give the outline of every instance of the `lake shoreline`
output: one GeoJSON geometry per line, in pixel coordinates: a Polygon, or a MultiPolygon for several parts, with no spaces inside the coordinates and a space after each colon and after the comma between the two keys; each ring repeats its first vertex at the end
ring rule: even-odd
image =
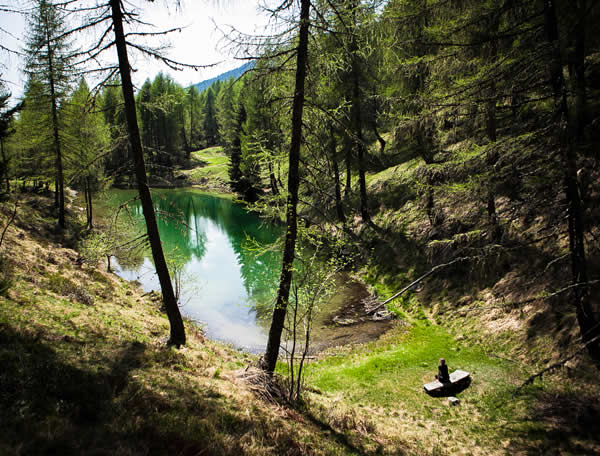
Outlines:
{"type": "MultiPolygon", "coordinates": [[[[334,295],[333,304],[327,304],[319,316],[315,320],[312,333],[311,356],[333,347],[365,343],[375,340],[395,325],[393,321],[373,321],[367,314],[364,308],[363,300],[370,296],[366,285],[359,279],[344,273],[338,278],[334,295]]],[[[214,192],[189,186],[173,188],[153,188],[163,194],[155,198],[155,202],[161,213],[165,214],[173,207],[173,199],[182,196],[188,200],[196,200],[196,211],[203,211],[201,202],[204,198],[215,199],[209,206],[223,207],[232,204],[237,207],[236,212],[243,211],[246,218],[254,220],[249,224],[243,222],[235,229],[226,227],[230,216],[225,216],[216,230],[223,233],[230,232],[223,241],[227,243],[236,243],[235,257],[242,260],[246,268],[252,269],[252,254],[244,254],[243,240],[234,241],[235,236],[229,231],[239,232],[238,236],[248,237],[247,228],[256,225],[257,235],[266,229],[265,221],[255,212],[233,200],[230,195],[215,194],[214,192]]],[[[205,314],[202,308],[194,311],[193,304],[184,313],[188,319],[205,323],[207,337],[253,354],[262,354],[267,343],[238,341],[234,335],[248,329],[240,326],[236,330],[215,332],[215,322],[205,314]]],[[[147,278],[152,265],[146,259],[133,269],[121,265],[117,266],[118,274],[121,278],[139,284],[146,293],[158,287],[147,278]]],[[[195,262],[199,263],[205,252],[201,249],[193,254],[185,250],[186,239],[195,237],[188,233],[172,233],[166,237],[161,233],[166,252],[170,251],[173,244],[177,245],[180,253],[196,258],[195,262]]],[[[233,308],[239,308],[242,313],[253,312],[253,304],[247,303],[246,309],[242,302],[246,299],[232,298],[233,308]]],[[[267,307],[264,312],[260,312],[261,331],[268,332],[271,311],[267,307]]],[[[221,280],[221,278],[208,278],[207,271],[211,269],[206,265],[208,269],[198,273],[194,280],[195,284],[207,282],[209,289],[211,280],[221,280]]],[[[271,267],[272,289],[276,289],[281,264],[277,260],[271,267]]],[[[135,189],[113,189],[113,196],[119,194],[127,201],[135,193],[135,189]]],[[[198,297],[192,293],[184,299],[197,301],[199,306],[205,307],[204,301],[214,301],[211,297],[198,297]]],[[[197,228],[198,221],[186,213],[185,220],[188,225],[193,219],[197,228]]],[[[186,211],[178,208],[170,217],[172,226],[177,211],[186,211]]],[[[269,294],[262,298],[266,302],[274,298],[269,294]]],[[[275,223],[272,228],[280,230],[282,225],[275,223]]],[[[164,223],[161,229],[169,229],[168,223],[164,223]]],[[[218,257],[212,261],[222,262],[222,258],[218,257]]],[[[224,284],[220,289],[229,288],[229,284],[224,284]]],[[[132,211],[140,214],[139,208],[132,211]]],[[[198,224],[204,226],[208,221],[198,224]]]]}

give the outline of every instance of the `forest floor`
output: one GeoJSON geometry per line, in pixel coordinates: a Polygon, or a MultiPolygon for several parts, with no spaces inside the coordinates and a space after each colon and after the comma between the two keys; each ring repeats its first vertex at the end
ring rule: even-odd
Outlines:
{"type": "MultiPolygon", "coordinates": [[[[160,310],[160,298],[103,271],[100,265],[79,265],[75,233],[56,231],[49,197],[22,195],[15,223],[9,227],[1,247],[3,295],[0,304],[0,455],[41,455],[252,454],[256,455],[351,454],[445,455],[464,454],[599,454],[600,422],[599,390],[594,371],[565,369],[539,380],[515,396],[516,389],[535,369],[520,359],[507,359],[505,349],[492,344],[485,334],[463,320],[457,327],[442,327],[428,314],[406,309],[405,320],[392,323],[389,331],[377,341],[331,348],[308,366],[306,401],[300,409],[260,399],[243,379],[246,370],[257,358],[203,338],[201,331],[188,321],[188,344],[180,350],[165,347],[169,324],[160,310]],[[422,391],[422,384],[432,379],[439,357],[445,356],[450,367],[470,371],[474,382],[460,395],[461,405],[451,406],[446,398],[431,398],[422,391]]],[[[12,207],[7,201],[1,209],[5,221],[12,207]]],[[[69,220],[77,218],[77,211],[70,209],[69,220]]]]}

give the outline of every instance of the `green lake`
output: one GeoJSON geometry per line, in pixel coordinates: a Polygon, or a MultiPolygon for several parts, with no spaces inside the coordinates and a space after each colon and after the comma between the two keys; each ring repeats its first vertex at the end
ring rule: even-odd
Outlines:
{"type": "MultiPolygon", "coordinates": [[[[189,318],[204,323],[207,336],[253,352],[263,351],[266,343],[270,312],[263,311],[265,318],[259,318],[260,310],[270,308],[275,295],[281,264],[279,249],[264,250],[281,235],[282,228],[266,222],[240,205],[229,199],[203,193],[190,189],[153,190],[153,199],[157,214],[160,233],[165,253],[181,270],[181,296],[180,301],[182,313],[189,318]]],[[[159,290],[159,285],[149,251],[145,251],[135,264],[117,264],[115,268],[118,275],[130,281],[137,280],[146,291],[159,290]]],[[[139,200],[128,203],[129,211],[121,211],[120,217],[130,218],[138,231],[144,233],[143,216],[139,200]]],[[[107,199],[108,207],[115,208],[138,195],[134,190],[110,190],[107,199]]]]}

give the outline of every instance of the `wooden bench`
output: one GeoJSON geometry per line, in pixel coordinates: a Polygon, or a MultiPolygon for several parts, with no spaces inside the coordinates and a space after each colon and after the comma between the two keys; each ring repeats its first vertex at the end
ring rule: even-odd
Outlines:
{"type": "Polygon", "coordinates": [[[446,392],[450,392],[468,386],[470,382],[470,373],[460,370],[456,370],[450,374],[450,382],[446,383],[443,383],[438,380],[428,383],[423,385],[425,390],[428,394],[433,395],[442,394],[446,392]]]}

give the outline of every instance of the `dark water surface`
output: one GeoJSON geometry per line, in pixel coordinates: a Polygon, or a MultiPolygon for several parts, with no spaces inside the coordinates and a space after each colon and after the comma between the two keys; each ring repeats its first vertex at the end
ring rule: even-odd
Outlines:
{"type": "MultiPolygon", "coordinates": [[[[274,297],[281,264],[281,255],[275,251],[263,252],[256,244],[264,246],[273,243],[281,232],[281,228],[268,223],[228,199],[188,189],[153,191],[153,200],[158,213],[158,223],[165,254],[179,264],[182,270],[182,314],[206,324],[206,332],[209,337],[255,352],[264,350],[268,328],[267,323],[258,318],[256,309],[269,306],[274,297]]],[[[135,266],[120,266],[116,268],[118,275],[126,279],[139,281],[146,291],[160,289],[149,252],[145,252],[142,265],[135,266]]],[[[136,196],[136,192],[127,190],[110,190],[106,204],[113,208],[136,196]]],[[[130,211],[140,231],[145,232],[140,202],[130,203],[130,211]]]]}

